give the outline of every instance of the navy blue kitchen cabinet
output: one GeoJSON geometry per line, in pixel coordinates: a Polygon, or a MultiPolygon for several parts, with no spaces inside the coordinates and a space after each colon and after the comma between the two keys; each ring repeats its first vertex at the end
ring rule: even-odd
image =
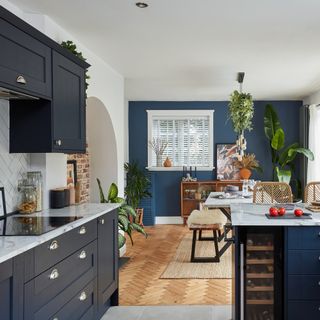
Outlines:
{"type": "Polygon", "coordinates": [[[0,17],[0,86],[29,95],[48,98],[51,98],[51,48],[50,48],[31,36],[16,27],[0,17]]]}
{"type": "Polygon", "coordinates": [[[290,227],[286,228],[285,247],[285,298],[286,305],[285,310],[286,315],[285,319],[290,320],[299,320],[307,317],[308,320],[316,320],[320,319],[320,227],[304,227],[290,227]]]}
{"type": "Polygon", "coordinates": [[[53,53],[53,98],[52,105],[53,117],[52,121],[53,131],[53,147],[54,151],[74,152],[85,151],[86,144],[85,125],[85,70],[81,67],[55,51],[53,53]]]}
{"type": "Polygon", "coordinates": [[[112,212],[105,215],[98,219],[98,295],[98,313],[101,317],[111,305],[118,305],[118,226],[117,209],[112,212]]]}
{"type": "Polygon", "coordinates": [[[90,65],[77,57],[69,51],[5,9],[0,5],[0,98],[7,98],[10,102],[10,153],[43,153],[52,152],[75,153],[84,153],[86,148],[85,105],[85,71],[90,65]]]}
{"type": "Polygon", "coordinates": [[[118,305],[118,233],[117,210],[114,210],[102,216],[73,229],[5,262],[0,264],[0,300],[1,320],[99,320],[110,306],[118,305]]]}

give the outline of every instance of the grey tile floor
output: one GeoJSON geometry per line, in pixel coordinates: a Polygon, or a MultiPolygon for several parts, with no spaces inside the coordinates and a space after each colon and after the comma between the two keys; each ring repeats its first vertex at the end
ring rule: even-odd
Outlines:
{"type": "Polygon", "coordinates": [[[134,306],[113,307],[108,310],[101,320],[171,320],[231,320],[231,306],[187,306],[138,306],[134,307],[134,306]]]}

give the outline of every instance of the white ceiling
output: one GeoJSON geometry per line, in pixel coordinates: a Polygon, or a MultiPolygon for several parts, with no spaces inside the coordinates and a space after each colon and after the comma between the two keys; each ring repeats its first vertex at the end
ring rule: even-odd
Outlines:
{"type": "Polygon", "coordinates": [[[147,9],[140,9],[135,6],[135,0],[56,0],[52,1],[36,0],[9,0],[24,10],[46,14],[69,31],[126,78],[126,95],[129,100],[226,100],[232,90],[237,88],[236,75],[238,71],[246,71],[244,90],[252,93],[255,99],[299,99],[315,91],[320,89],[320,17],[320,0],[146,0],[150,5],[147,9]]]}

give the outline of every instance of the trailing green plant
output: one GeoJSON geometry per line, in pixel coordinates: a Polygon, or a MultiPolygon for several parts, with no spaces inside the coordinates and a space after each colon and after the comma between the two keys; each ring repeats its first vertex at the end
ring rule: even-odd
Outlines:
{"type": "Polygon", "coordinates": [[[148,197],[151,197],[149,190],[151,183],[144,170],[140,168],[137,162],[128,163],[128,162],[124,164],[124,168],[126,173],[127,181],[125,189],[125,194],[127,203],[135,209],[137,209],[141,200],[148,197]]]}
{"type": "MultiPolygon", "coordinates": [[[[290,183],[291,179],[295,170],[294,161],[297,155],[301,154],[305,156],[312,161],[314,160],[314,155],[312,151],[306,148],[301,147],[297,142],[291,144],[285,147],[285,134],[283,129],[281,126],[280,121],[276,112],[271,104],[267,104],[265,108],[264,119],[264,130],[266,136],[269,141],[270,146],[272,163],[273,175],[273,179],[285,182],[290,183]]],[[[296,182],[299,190],[300,182],[296,178],[296,182]]]]}
{"type": "MultiPolygon", "coordinates": [[[[76,46],[73,41],[69,40],[65,41],[62,41],[60,45],[68,50],[73,54],[76,56],[80,59],[84,61],[88,60],[83,56],[82,52],[78,51],[76,46]]],[[[86,70],[85,75],[85,87],[87,92],[87,90],[89,85],[88,81],[90,78],[90,76],[88,74],[88,70],[86,70]]],[[[87,98],[87,93],[86,96],[87,98]]]]}
{"type": "Polygon", "coordinates": [[[230,95],[229,108],[229,118],[232,122],[234,130],[238,135],[242,134],[246,130],[251,131],[253,128],[252,121],[254,113],[254,105],[252,97],[250,93],[241,93],[236,90],[230,95]]]}
{"type": "MultiPolygon", "coordinates": [[[[118,187],[114,182],[110,185],[107,198],[106,199],[99,179],[97,179],[99,189],[100,197],[100,203],[118,203],[121,205],[118,209],[118,226],[120,230],[121,230],[129,236],[132,246],[133,244],[133,232],[136,231],[142,234],[147,238],[147,234],[142,226],[134,222],[136,218],[136,212],[133,207],[127,204],[124,198],[118,197],[118,187]]],[[[119,232],[118,235],[118,246],[119,248],[123,247],[126,242],[125,236],[119,232]]]]}

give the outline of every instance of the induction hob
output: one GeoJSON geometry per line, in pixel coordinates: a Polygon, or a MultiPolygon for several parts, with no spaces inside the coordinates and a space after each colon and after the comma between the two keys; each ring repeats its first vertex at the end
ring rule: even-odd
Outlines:
{"type": "Polygon", "coordinates": [[[64,217],[36,216],[37,217],[17,216],[13,215],[7,217],[0,221],[0,235],[5,236],[37,236],[48,232],[74,221],[78,220],[82,218],[81,216],[64,217]]]}

